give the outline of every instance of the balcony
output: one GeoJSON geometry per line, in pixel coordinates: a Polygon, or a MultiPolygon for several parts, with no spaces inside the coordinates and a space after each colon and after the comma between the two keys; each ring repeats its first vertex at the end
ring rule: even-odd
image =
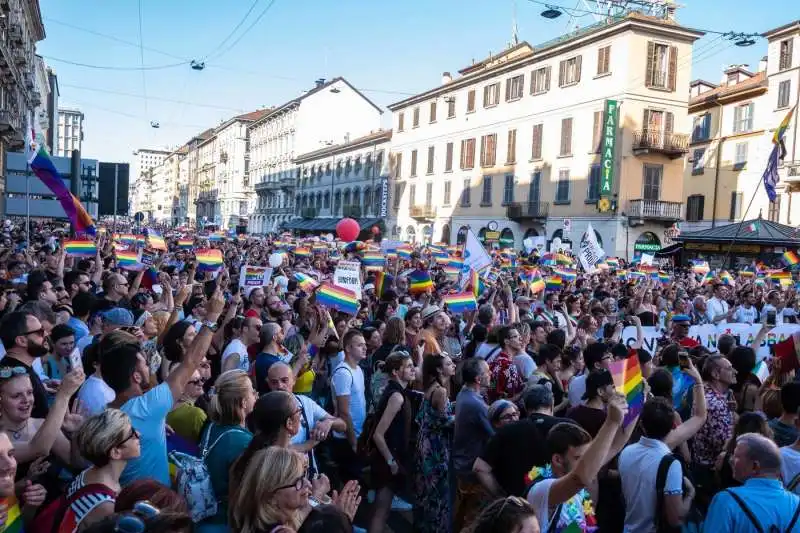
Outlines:
{"type": "Polygon", "coordinates": [[[436,218],[436,210],[434,206],[428,205],[415,205],[410,207],[410,216],[415,219],[422,220],[431,220],[436,218]]]}
{"type": "Polygon", "coordinates": [[[16,64],[21,65],[27,62],[27,55],[25,50],[21,47],[17,47],[12,50],[12,58],[16,64]]]}
{"type": "Polygon", "coordinates": [[[636,199],[629,202],[628,217],[643,220],[655,220],[669,222],[674,222],[680,220],[683,206],[682,202],[674,202],[655,200],[636,199]]]}
{"type": "Polygon", "coordinates": [[[671,159],[676,159],[682,157],[688,152],[689,140],[689,135],[684,134],[664,133],[660,130],[640,130],[634,132],[633,155],[658,154],[664,155],[671,159]]]}
{"type": "Polygon", "coordinates": [[[301,209],[301,217],[305,219],[310,219],[317,218],[318,216],[318,209],[315,207],[307,207],[301,209]]]}
{"type": "Polygon", "coordinates": [[[362,209],[360,205],[343,205],[342,216],[344,218],[362,218],[362,209]]]}
{"type": "Polygon", "coordinates": [[[520,221],[524,220],[547,219],[549,212],[549,202],[518,202],[507,205],[507,217],[512,220],[520,221]]]}
{"type": "Polygon", "coordinates": [[[292,190],[295,186],[296,182],[295,178],[294,178],[288,177],[290,178],[281,178],[280,182],[280,187],[284,189],[292,190]]]}
{"type": "Polygon", "coordinates": [[[268,214],[284,215],[292,214],[294,210],[292,207],[273,207],[265,209],[268,214]]]}
{"type": "Polygon", "coordinates": [[[23,39],[23,35],[22,28],[20,22],[15,21],[10,24],[8,31],[8,35],[12,42],[22,43],[23,39]]]}
{"type": "Polygon", "coordinates": [[[33,90],[31,93],[31,99],[34,106],[39,106],[41,103],[41,94],[39,90],[33,90]]]}
{"type": "Polygon", "coordinates": [[[5,133],[13,129],[13,122],[11,116],[11,112],[8,110],[0,110],[0,134],[5,133]]]}
{"type": "Polygon", "coordinates": [[[272,180],[270,181],[264,181],[256,184],[254,188],[257,192],[260,191],[276,191],[281,188],[281,184],[277,181],[272,180]]]}

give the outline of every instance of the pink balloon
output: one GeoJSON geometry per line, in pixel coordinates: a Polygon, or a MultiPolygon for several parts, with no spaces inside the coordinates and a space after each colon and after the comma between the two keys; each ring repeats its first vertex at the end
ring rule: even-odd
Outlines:
{"type": "Polygon", "coordinates": [[[356,220],[349,218],[344,218],[337,223],[336,228],[337,236],[341,239],[346,242],[354,241],[360,232],[360,226],[356,220]]]}

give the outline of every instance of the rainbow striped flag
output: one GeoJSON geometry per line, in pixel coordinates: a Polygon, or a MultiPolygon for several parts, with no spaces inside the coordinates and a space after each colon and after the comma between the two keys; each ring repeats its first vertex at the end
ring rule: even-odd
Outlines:
{"type": "Polygon", "coordinates": [[[462,314],[466,312],[477,310],[477,303],[475,297],[470,291],[452,294],[444,296],[443,303],[446,304],[449,311],[455,314],[462,314]]]}
{"type": "Polygon", "coordinates": [[[388,290],[392,287],[394,279],[392,275],[387,273],[383,271],[379,271],[375,273],[374,281],[375,289],[375,293],[379,298],[388,290]]]}
{"type": "Polygon", "coordinates": [[[185,250],[190,250],[193,248],[194,244],[194,240],[192,239],[179,239],[178,242],[178,248],[185,250]]]}
{"type": "Polygon", "coordinates": [[[146,242],[146,237],[142,235],[136,235],[135,238],[135,242],[136,246],[140,248],[145,246],[146,242]]]}
{"type": "Polygon", "coordinates": [[[7,512],[5,524],[0,524],[0,530],[4,533],[23,533],[23,522],[21,514],[20,505],[15,495],[12,495],[6,498],[0,499],[0,504],[5,505],[7,512]]]}
{"type": "Polygon", "coordinates": [[[618,258],[610,257],[605,258],[605,263],[610,267],[615,269],[620,267],[620,263],[618,258]]]}
{"type": "Polygon", "coordinates": [[[385,266],[386,260],[385,256],[382,254],[373,252],[369,252],[364,254],[361,262],[363,267],[377,267],[382,268],[385,266]]]}
{"type": "Polygon", "coordinates": [[[628,274],[627,270],[617,270],[616,275],[618,279],[618,280],[625,281],[627,278],[628,274]]]}
{"type": "Polygon", "coordinates": [[[323,244],[316,244],[312,245],[312,250],[314,254],[324,254],[328,249],[327,245],[323,244]]]}
{"type": "Polygon", "coordinates": [[[142,265],[139,262],[139,258],[137,253],[133,251],[116,251],[117,265],[120,268],[128,270],[140,270],[142,265]]]}
{"type": "Polygon", "coordinates": [[[409,283],[409,292],[412,294],[420,294],[425,292],[434,288],[434,286],[429,271],[416,270],[408,275],[409,283]]]}
{"type": "Polygon", "coordinates": [[[302,290],[308,294],[313,293],[320,284],[312,277],[300,272],[296,272],[294,276],[297,281],[299,286],[302,290]]]}
{"type": "Polygon", "coordinates": [[[118,234],[115,239],[122,244],[125,244],[131,246],[136,246],[137,242],[136,236],[132,234],[118,234]]]}
{"type": "Polygon", "coordinates": [[[731,286],[735,284],[735,282],[733,276],[726,270],[724,270],[720,272],[719,277],[723,284],[725,285],[729,285],[731,286]]]}
{"type": "Polygon", "coordinates": [[[561,290],[562,286],[562,278],[555,276],[553,276],[546,279],[545,284],[545,288],[546,292],[556,292],[561,290]]]}
{"type": "Polygon", "coordinates": [[[213,233],[208,236],[208,240],[211,242],[220,242],[224,241],[225,237],[224,234],[218,232],[214,232],[216,233],[213,233]]]}
{"type": "Polygon", "coordinates": [[[412,250],[408,248],[398,248],[397,250],[397,254],[400,259],[407,260],[411,260],[412,250]]]}
{"type": "Polygon", "coordinates": [[[755,275],[755,273],[751,271],[745,270],[741,270],[743,271],[739,271],[739,275],[743,278],[753,278],[755,275]]]}
{"type": "Polygon", "coordinates": [[[167,246],[165,241],[161,235],[157,232],[153,230],[147,229],[147,244],[151,249],[163,251],[167,251],[167,246]]]}
{"type": "Polygon", "coordinates": [[[787,130],[793,114],[795,110],[795,107],[792,108],[785,117],[776,129],[773,136],[772,143],[776,144],[780,143],[784,136],[787,130]]]}
{"type": "Polygon", "coordinates": [[[214,271],[222,267],[224,263],[221,250],[217,249],[198,249],[195,254],[198,264],[198,270],[203,271],[214,271]]]}
{"type": "Polygon", "coordinates": [[[446,266],[442,269],[443,272],[449,279],[454,280],[458,279],[459,276],[461,272],[462,271],[458,268],[446,266]]]}
{"type": "Polygon", "coordinates": [[[463,270],[464,265],[464,261],[462,258],[458,257],[452,257],[452,256],[448,258],[447,265],[445,266],[456,268],[460,271],[463,270]]]}
{"type": "Polygon", "coordinates": [[[312,256],[312,252],[309,248],[303,247],[299,247],[294,250],[294,255],[299,258],[308,258],[312,256]]]}
{"type": "Polygon", "coordinates": [[[710,267],[706,261],[694,261],[692,268],[692,272],[696,274],[700,274],[704,275],[710,271],[710,267]]]}
{"type": "Polygon", "coordinates": [[[358,300],[354,291],[327,283],[323,283],[316,291],[316,303],[329,308],[334,309],[352,316],[357,314],[359,306],[358,300]]]}
{"type": "Polygon", "coordinates": [[[363,251],[366,248],[366,244],[361,241],[354,241],[346,244],[343,249],[345,253],[350,253],[363,251]]]}
{"type": "Polygon", "coordinates": [[[792,267],[796,266],[796,265],[800,264],[800,258],[796,252],[791,250],[787,250],[783,255],[783,259],[787,264],[787,266],[792,267]]]}
{"type": "Polygon", "coordinates": [[[442,250],[434,250],[430,253],[437,265],[443,265],[447,264],[449,258],[447,252],[442,250]]]}
{"type": "Polygon", "coordinates": [[[555,268],[554,271],[555,276],[559,277],[563,280],[568,282],[573,281],[577,279],[577,273],[575,270],[566,268],[555,268]]]}
{"type": "Polygon", "coordinates": [[[538,273],[530,283],[531,294],[535,294],[540,293],[546,289],[546,283],[538,273]]]}
{"type": "Polygon", "coordinates": [[[609,363],[609,370],[612,375],[616,389],[626,397],[629,409],[627,414],[623,422],[623,427],[627,427],[641,413],[644,403],[644,390],[643,379],[638,359],[638,356],[634,355],[623,361],[609,363]]]}
{"type": "Polygon", "coordinates": [[[791,273],[784,271],[770,271],[769,273],[769,277],[773,280],[778,281],[784,279],[791,279],[791,273]]]}
{"type": "Polygon", "coordinates": [[[658,271],[658,278],[661,283],[667,285],[671,282],[671,277],[665,272],[658,271]]]}
{"type": "Polygon", "coordinates": [[[63,246],[66,253],[69,255],[87,257],[95,257],[97,253],[97,249],[95,243],[91,241],[81,240],[70,240],[64,242],[63,246]]]}
{"type": "Polygon", "coordinates": [[[260,287],[264,285],[266,280],[264,279],[267,267],[247,265],[242,267],[240,274],[239,286],[244,287],[260,287]]]}

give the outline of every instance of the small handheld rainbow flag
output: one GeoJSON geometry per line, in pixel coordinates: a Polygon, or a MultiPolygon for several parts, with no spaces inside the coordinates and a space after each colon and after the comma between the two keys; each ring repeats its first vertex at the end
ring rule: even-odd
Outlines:
{"type": "Polygon", "coordinates": [[[221,242],[225,240],[224,234],[218,232],[214,232],[216,233],[213,233],[208,236],[208,240],[211,242],[221,242]]]}
{"type": "Polygon", "coordinates": [[[554,274],[559,277],[568,282],[573,281],[577,279],[577,272],[571,269],[562,267],[554,269],[554,274]]]}
{"type": "Polygon", "coordinates": [[[407,260],[411,259],[412,251],[410,248],[403,247],[399,247],[397,250],[397,254],[400,259],[407,260]]]}
{"type": "Polygon", "coordinates": [[[694,261],[692,268],[692,272],[696,274],[700,274],[704,275],[710,271],[710,267],[706,261],[694,261]]]}
{"type": "Polygon", "coordinates": [[[666,285],[670,284],[671,280],[670,275],[665,272],[661,272],[661,270],[658,274],[658,278],[659,280],[662,284],[666,285]]]}
{"type": "Polygon", "coordinates": [[[364,253],[364,255],[361,262],[363,267],[384,267],[386,260],[383,254],[374,252],[364,253]]]}
{"type": "Polygon", "coordinates": [[[735,284],[734,278],[733,277],[727,270],[724,270],[720,272],[719,277],[723,284],[724,285],[726,285],[731,286],[735,284]]]}
{"type": "Polygon", "coordinates": [[[308,258],[312,256],[312,252],[309,248],[303,247],[299,247],[295,249],[294,253],[296,257],[301,258],[308,258]]]}
{"type": "Polygon", "coordinates": [[[547,278],[545,284],[545,288],[546,292],[556,292],[561,290],[562,286],[562,278],[555,276],[547,278]]]}
{"type": "Polygon", "coordinates": [[[769,271],[769,276],[772,280],[777,281],[778,281],[782,279],[791,279],[791,273],[784,271],[771,271],[770,273],[769,271]]]}
{"type": "Polygon", "coordinates": [[[416,270],[408,275],[409,283],[409,292],[412,294],[420,294],[434,288],[434,286],[429,271],[416,270]]]}
{"type": "Polygon", "coordinates": [[[477,310],[477,303],[475,297],[470,291],[452,294],[444,296],[443,303],[447,305],[448,310],[455,314],[462,314],[466,312],[477,310]]]}
{"type": "Polygon", "coordinates": [[[627,427],[641,412],[644,404],[644,391],[643,380],[639,363],[638,356],[634,355],[623,361],[615,362],[610,363],[608,367],[614,381],[616,389],[626,397],[629,409],[623,421],[623,427],[627,427]]]}
{"type": "Polygon", "coordinates": [[[87,257],[95,257],[97,253],[97,249],[95,243],[91,241],[81,240],[72,240],[68,241],[65,241],[63,245],[65,252],[69,255],[87,257]]]}
{"type": "Polygon", "coordinates": [[[198,249],[195,254],[198,264],[198,270],[203,271],[215,271],[223,266],[223,259],[221,250],[217,249],[198,249]]]}
{"type": "Polygon", "coordinates": [[[6,508],[7,516],[4,524],[0,524],[0,530],[4,533],[23,533],[23,522],[21,514],[20,505],[15,495],[8,496],[10,497],[0,499],[0,505],[4,505],[6,508]]]}
{"type": "Polygon", "coordinates": [[[136,236],[132,234],[118,234],[115,238],[119,243],[124,244],[131,246],[136,245],[137,241],[136,236]]]}
{"type": "Polygon", "coordinates": [[[179,239],[178,242],[178,247],[181,249],[185,250],[189,250],[193,248],[194,244],[194,240],[192,239],[179,239]]]}
{"type": "Polygon", "coordinates": [[[442,272],[446,275],[448,279],[457,280],[461,272],[461,270],[457,268],[453,267],[446,266],[442,268],[442,272]]]}
{"type": "Polygon", "coordinates": [[[531,294],[538,294],[546,289],[546,283],[538,273],[530,283],[531,294]]]}
{"type": "Polygon", "coordinates": [[[610,267],[615,269],[620,267],[620,263],[618,258],[611,257],[607,257],[605,260],[606,264],[610,267]]]}
{"type": "Polygon", "coordinates": [[[783,255],[783,259],[789,267],[793,267],[800,264],[800,258],[796,252],[791,250],[787,250],[783,255]]]}
{"type": "Polygon", "coordinates": [[[354,316],[358,313],[359,303],[354,291],[327,283],[323,283],[316,291],[316,303],[332,309],[354,316]]]}
{"type": "Polygon", "coordinates": [[[139,270],[142,266],[139,262],[138,255],[135,251],[116,251],[117,265],[120,268],[128,270],[139,270]]]}
{"type": "Polygon", "coordinates": [[[472,289],[473,294],[476,299],[486,290],[485,284],[481,278],[479,272],[472,270],[470,272],[470,282],[472,289]]]}
{"type": "Polygon", "coordinates": [[[294,275],[297,281],[299,286],[302,290],[308,294],[313,293],[320,284],[313,278],[304,273],[296,272],[294,275]]]}
{"type": "Polygon", "coordinates": [[[379,298],[388,290],[392,287],[394,279],[392,275],[388,274],[383,271],[379,271],[375,273],[374,283],[375,287],[375,293],[379,298]]]}

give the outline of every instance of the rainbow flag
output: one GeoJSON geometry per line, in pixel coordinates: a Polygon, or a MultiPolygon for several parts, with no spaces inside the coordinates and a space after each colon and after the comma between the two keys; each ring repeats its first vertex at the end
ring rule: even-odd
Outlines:
{"type": "Polygon", "coordinates": [[[34,173],[50,190],[56,197],[73,226],[76,233],[84,233],[92,236],[96,234],[94,222],[78,198],[73,195],[66,186],[62,177],[55,167],[43,143],[39,144],[33,137],[32,129],[27,135],[28,145],[30,150],[28,163],[34,173]]]}
{"type": "Polygon", "coordinates": [[[135,246],[137,242],[136,236],[132,234],[118,234],[115,238],[119,243],[131,246],[135,246]]]}
{"type": "Polygon", "coordinates": [[[303,247],[299,247],[295,249],[294,253],[296,257],[301,258],[307,258],[312,256],[312,252],[309,248],[303,247]]]}
{"type": "Polygon", "coordinates": [[[793,114],[795,110],[794,106],[787,114],[775,131],[772,140],[773,144],[777,144],[781,142],[787,130],[793,114]]]}
{"type": "Polygon", "coordinates": [[[701,286],[707,283],[712,283],[715,278],[714,271],[710,271],[703,275],[703,277],[700,282],[701,286]]]}
{"type": "Polygon", "coordinates": [[[224,241],[225,237],[224,234],[218,232],[214,232],[216,233],[213,233],[208,236],[208,240],[211,242],[220,242],[224,241]]]}
{"type": "Polygon", "coordinates": [[[710,271],[710,267],[706,261],[694,261],[692,268],[692,272],[696,274],[705,274],[710,271]]]}
{"type": "Polygon", "coordinates": [[[412,294],[420,294],[432,289],[434,286],[429,271],[416,270],[408,275],[409,283],[409,292],[412,294]]]}
{"type": "Polygon", "coordinates": [[[530,282],[531,293],[534,294],[540,293],[546,289],[546,284],[545,282],[538,273],[535,278],[530,282]]]}
{"type": "Polygon", "coordinates": [[[137,247],[141,248],[145,246],[146,244],[146,237],[143,235],[138,235],[136,236],[135,237],[135,243],[137,247]]]}
{"type": "Polygon", "coordinates": [[[97,249],[95,243],[91,241],[79,240],[70,240],[64,242],[63,246],[66,253],[69,255],[87,257],[95,257],[97,253],[97,249]]]}
{"type": "Polygon", "coordinates": [[[800,264],[800,258],[796,252],[791,250],[787,250],[783,255],[783,259],[789,267],[793,267],[800,264]]]}
{"type": "Polygon", "coordinates": [[[446,266],[454,268],[456,268],[460,271],[463,270],[464,265],[464,261],[462,258],[458,257],[449,257],[446,266]]]}
{"type": "Polygon", "coordinates": [[[328,247],[324,244],[316,244],[312,245],[312,250],[314,254],[324,254],[328,249],[328,247]]]}
{"type": "Polygon", "coordinates": [[[372,252],[368,253],[365,253],[361,261],[363,267],[378,267],[382,268],[385,266],[386,260],[384,255],[379,253],[372,252]]]}
{"type": "Polygon", "coordinates": [[[475,297],[470,291],[452,294],[444,296],[443,303],[446,304],[449,311],[455,314],[462,314],[466,312],[477,310],[477,303],[475,297]]]}
{"type": "Polygon", "coordinates": [[[751,271],[743,270],[739,272],[739,275],[743,278],[751,278],[755,276],[755,273],[751,271]]]}
{"type": "Polygon", "coordinates": [[[784,279],[791,279],[791,273],[783,271],[772,271],[768,273],[770,274],[769,275],[772,280],[778,281],[784,279]]]}
{"type": "Polygon", "coordinates": [[[470,276],[470,284],[472,288],[473,294],[476,299],[486,290],[485,284],[481,278],[479,272],[471,269],[470,276]]]}
{"type": "Polygon", "coordinates": [[[615,269],[620,267],[620,263],[618,258],[611,257],[609,257],[605,259],[605,263],[610,267],[615,269]]]}
{"type": "Polygon", "coordinates": [[[546,279],[545,284],[545,288],[546,292],[556,292],[561,290],[562,286],[562,278],[555,276],[553,276],[546,279]]]}
{"type": "Polygon", "coordinates": [[[565,268],[555,268],[554,271],[555,276],[559,277],[564,280],[568,282],[573,281],[577,279],[577,272],[571,269],[565,268]]]}
{"type": "Polygon", "coordinates": [[[374,281],[375,289],[375,293],[379,298],[388,290],[392,287],[394,279],[392,275],[387,273],[383,271],[379,271],[375,273],[374,281]]]}
{"type": "Polygon", "coordinates": [[[399,258],[406,260],[411,260],[412,250],[407,248],[398,248],[397,250],[397,254],[399,258]]]}
{"type": "Polygon", "coordinates": [[[721,270],[719,277],[723,284],[725,285],[729,285],[731,286],[735,284],[734,278],[733,277],[727,270],[723,270],[722,272],[721,270]]]}
{"type": "Polygon", "coordinates": [[[616,275],[618,279],[618,280],[625,281],[627,278],[628,273],[627,270],[617,270],[616,275]]]}
{"type": "Polygon", "coordinates": [[[300,272],[296,272],[294,276],[297,281],[299,286],[302,290],[308,294],[313,293],[320,284],[312,277],[300,272]]]}
{"type": "Polygon", "coordinates": [[[344,247],[344,252],[348,253],[359,252],[366,248],[366,244],[361,241],[352,241],[354,242],[347,243],[344,247]]]}
{"type": "Polygon", "coordinates": [[[627,427],[641,413],[644,402],[644,388],[640,365],[639,366],[638,356],[634,355],[623,361],[609,363],[609,370],[612,375],[616,389],[626,397],[629,409],[627,414],[623,422],[623,427],[627,427]]]}
{"type": "Polygon", "coordinates": [[[214,271],[222,267],[224,263],[221,250],[217,249],[198,249],[195,254],[198,264],[198,270],[203,271],[214,271]]]}
{"type": "Polygon", "coordinates": [[[448,256],[447,252],[440,250],[435,250],[430,253],[436,264],[441,265],[447,264],[448,260],[448,256]]]}
{"type": "Polygon", "coordinates": [[[454,280],[458,278],[461,272],[462,271],[458,268],[453,267],[445,266],[442,270],[445,275],[450,279],[454,280]]]}
{"type": "Polygon", "coordinates": [[[161,235],[157,232],[148,228],[147,233],[147,244],[151,249],[163,251],[167,251],[167,246],[165,241],[161,235]]]}
{"type": "Polygon", "coordinates": [[[359,306],[358,300],[354,291],[327,283],[323,283],[316,291],[316,303],[329,308],[334,309],[352,316],[357,314],[359,306]]]}
{"type": "Polygon", "coordinates": [[[658,274],[658,278],[661,283],[667,285],[671,282],[671,279],[669,275],[665,272],[659,272],[658,274]]]}
{"type": "Polygon", "coordinates": [[[238,284],[242,287],[262,287],[267,280],[264,279],[267,267],[247,265],[247,266],[242,267],[241,277],[238,284]]]}
{"type": "Polygon", "coordinates": [[[138,254],[133,251],[116,251],[117,265],[120,268],[130,270],[138,270],[141,266],[139,262],[138,254]]]}
{"type": "Polygon", "coordinates": [[[190,250],[193,248],[194,244],[194,240],[192,239],[179,239],[178,242],[178,248],[185,250],[190,250]]]}
{"type": "Polygon", "coordinates": [[[0,530],[4,533],[23,533],[23,522],[19,503],[15,495],[12,495],[6,498],[0,499],[0,503],[6,507],[7,511],[7,516],[4,524],[0,525],[0,530]]]}

